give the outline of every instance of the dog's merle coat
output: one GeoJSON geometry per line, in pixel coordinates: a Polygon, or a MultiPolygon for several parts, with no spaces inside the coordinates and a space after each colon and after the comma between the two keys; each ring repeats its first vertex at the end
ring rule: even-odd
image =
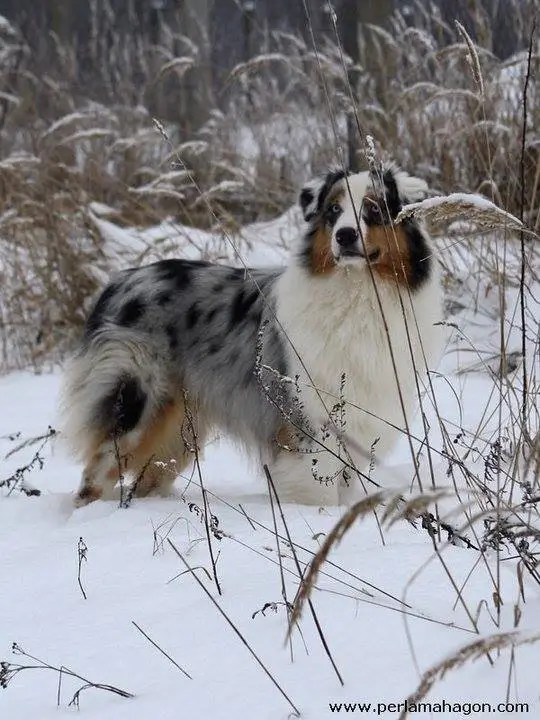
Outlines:
{"type": "MultiPolygon", "coordinates": [[[[106,289],[94,308],[87,322],[82,354],[91,352],[95,344],[106,341],[119,329],[129,332],[147,347],[160,366],[165,388],[161,394],[134,381],[129,374],[118,378],[118,383],[96,408],[95,422],[112,434],[125,433],[136,428],[149,397],[159,406],[169,403],[180,388],[206,408],[206,412],[242,439],[251,434],[254,442],[270,444],[273,429],[279,424],[279,411],[271,404],[260,403],[260,391],[254,374],[258,344],[258,334],[263,324],[272,321],[275,308],[271,290],[280,271],[247,270],[202,262],[183,260],[164,260],[145,267],[126,270],[106,289]],[[257,408],[257,413],[250,418],[249,408],[257,408]],[[123,395],[121,404],[117,402],[120,391],[123,395]],[[258,415],[262,411],[264,416],[261,423],[258,415]]],[[[265,363],[283,375],[286,371],[284,346],[277,329],[271,328],[265,334],[265,363]]]]}
{"type": "Polygon", "coordinates": [[[413,338],[413,357],[404,366],[399,380],[406,388],[409,406],[414,398],[411,381],[420,356],[433,354],[432,324],[438,319],[439,283],[427,235],[412,219],[392,225],[403,203],[423,195],[425,184],[389,165],[377,182],[367,172],[349,176],[336,170],[304,187],[299,200],[308,228],[288,268],[250,270],[187,260],[164,260],[151,265],[121,272],[100,295],[88,319],[81,347],[71,363],[65,380],[66,434],[86,467],[76,502],[80,505],[110,493],[119,478],[119,462],[137,478],[137,494],[168,490],[176,475],[192,460],[194,445],[202,445],[209,430],[220,428],[259,454],[268,463],[286,499],[310,502],[337,502],[342,469],[366,464],[366,452],[378,436],[385,435],[379,445],[384,455],[397,437],[390,425],[404,425],[395,411],[396,399],[389,377],[389,357],[381,311],[397,343],[403,344],[403,300],[398,304],[399,293],[408,295],[415,324],[421,328],[424,352],[413,338]],[[310,457],[297,449],[309,447],[320,452],[320,437],[342,376],[346,376],[345,394],[361,416],[346,425],[356,451],[345,452],[341,440],[327,454],[310,457]],[[376,294],[382,297],[381,308],[374,308],[376,294]]]}

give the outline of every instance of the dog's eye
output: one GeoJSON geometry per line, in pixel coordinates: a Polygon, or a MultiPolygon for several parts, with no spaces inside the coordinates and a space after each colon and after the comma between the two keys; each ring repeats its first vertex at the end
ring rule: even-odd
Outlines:
{"type": "Polygon", "coordinates": [[[363,210],[363,217],[365,221],[368,225],[373,224],[381,224],[383,221],[383,214],[379,203],[369,198],[364,201],[363,210]]]}
{"type": "Polygon", "coordinates": [[[342,211],[341,206],[337,203],[333,203],[328,206],[325,212],[325,216],[328,221],[331,222],[335,221],[342,211]]]}

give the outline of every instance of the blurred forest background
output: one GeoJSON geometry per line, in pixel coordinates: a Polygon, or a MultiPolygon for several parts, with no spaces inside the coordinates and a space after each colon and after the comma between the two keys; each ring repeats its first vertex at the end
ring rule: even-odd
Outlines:
{"type": "MultiPolygon", "coordinates": [[[[413,28],[422,10],[450,26],[456,19],[462,23],[473,39],[503,60],[522,48],[523,29],[518,26],[528,13],[515,12],[515,5],[508,0],[412,0],[336,0],[330,3],[325,0],[125,0],[0,0],[0,13],[17,26],[32,53],[32,64],[35,69],[62,70],[62,53],[57,53],[59,44],[70,51],[73,88],[102,102],[113,100],[120,93],[119,83],[130,84],[133,101],[145,100],[153,113],[167,120],[179,121],[186,130],[196,129],[204,120],[209,98],[202,96],[201,84],[219,100],[226,101],[221,91],[228,74],[238,63],[247,61],[259,53],[276,50],[276,34],[289,33],[299,36],[309,45],[312,31],[316,38],[333,37],[335,33],[331,17],[332,7],[335,11],[344,49],[353,61],[358,61],[361,53],[358,26],[373,24],[387,27],[393,12],[400,11],[413,28]],[[167,50],[175,57],[186,52],[186,37],[197,47],[197,67],[185,72],[182,82],[157,89],[147,87],[149,69],[158,72],[167,50]]],[[[525,11],[530,2],[517,2],[525,11]]]]}
{"type": "MultiPolygon", "coordinates": [[[[303,181],[342,158],[355,168],[365,165],[365,135],[372,134],[378,151],[426,179],[434,192],[480,192],[522,218],[538,233],[540,226],[540,114],[538,100],[539,32],[533,33],[540,0],[336,0],[332,3],[315,0],[0,0],[0,361],[2,367],[36,364],[69,346],[97,287],[112,269],[107,249],[111,226],[121,229],[160,226],[202,228],[219,235],[240,232],[246,223],[274,218],[290,208],[303,181]],[[104,237],[104,217],[109,224],[109,237],[104,237]],[[524,118],[524,88],[527,92],[527,112],[524,118]]],[[[220,257],[215,245],[199,248],[206,257],[220,257]]],[[[122,264],[145,261],[131,255],[122,264]]]]}

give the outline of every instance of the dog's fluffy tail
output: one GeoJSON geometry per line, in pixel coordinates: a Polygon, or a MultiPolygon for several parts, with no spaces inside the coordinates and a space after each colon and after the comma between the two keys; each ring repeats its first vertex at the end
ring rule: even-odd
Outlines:
{"type": "Polygon", "coordinates": [[[164,394],[164,373],[145,338],[126,329],[115,327],[101,329],[70,361],[65,372],[60,403],[60,422],[61,436],[76,459],[86,461],[100,444],[108,438],[120,437],[135,429],[153,414],[164,394]]]}

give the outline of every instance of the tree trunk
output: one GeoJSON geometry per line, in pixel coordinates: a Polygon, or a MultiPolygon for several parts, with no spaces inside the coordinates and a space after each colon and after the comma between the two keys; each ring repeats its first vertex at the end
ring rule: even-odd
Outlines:
{"type": "MultiPolygon", "coordinates": [[[[338,0],[334,5],[337,17],[337,29],[344,52],[352,61],[352,66],[348,70],[348,79],[355,101],[357,101],[358,69],[362,55],[364,59],[364,69],[374,76],[376,83],[378,77],[386,68],[381,66],[377,54],[366,48],[361,48],[359,31],[361,24],[382,24],[387,20],[394,8],[394,0],[338,0]]],[[[361,140],[353,106],[347,116],[347,154],[346,161],[350,169],[357,170],[359,166],[359,154],[361,147],[361,140]]],[[[335,40],[335,31],[331,23],[330,8],[326,7],[326,19],[325,23],[328,35],[335,40]]]]}

